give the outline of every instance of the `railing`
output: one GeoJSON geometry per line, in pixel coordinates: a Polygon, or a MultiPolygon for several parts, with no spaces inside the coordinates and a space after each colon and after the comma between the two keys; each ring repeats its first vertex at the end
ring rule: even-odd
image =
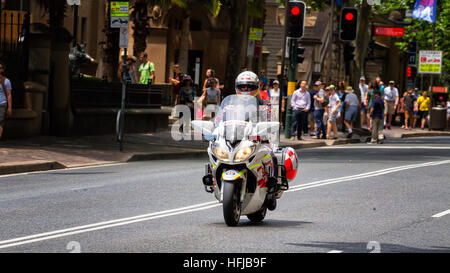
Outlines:
{"type": "Polygon", "coordinates": [[[23,107],[24,103],[24,90],[23,83],[27,80],[28,74],[28,50],[27,41],[29,29],[30,18],[30,14],[27,12],[8,10],[4,10],[0,12],[0,59],[6,66],[5,76],[11,80],[13,91],[13,108],[23,107]]]}
{"type": "MultiPolygon", "coordinates": [[[[116,82],[110,83],[98,81],[78,79],[72,79],[71,87],[72,105],[76,108],[120,108],[121,104],[121,82],[116,82]]],[[[127,84],[126,103],[126,108],[159,108],[162,103],[162,96],[165,86],[156,84],[150,86],[138,84],[127,84]]]]}

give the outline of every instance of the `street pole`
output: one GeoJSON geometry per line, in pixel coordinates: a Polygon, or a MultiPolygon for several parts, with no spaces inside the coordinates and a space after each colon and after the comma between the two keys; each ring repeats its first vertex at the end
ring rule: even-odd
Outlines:
{"type": "Polygon", "coordinates": [[[331,0],[331,5],[330,24],[330,33],[328,49],[328,53],[327,72],[327,76],[326,80],[327,84],[330,84],[331,78],[331,72],[332,54],[333,48],[332,46],[333,42],[334,22],[334,14],[335,4],[335,0],[331,0]]]}
{"type": "Polygon", "coordinates": [[[290,54],[289,53],[290,60],[288,84],[288,92],[287,101],[285,105],[286,116],[285,137],[290,139],[291,135],[292,112],[291,106],[290,108],[292,94],[294,93],[296,85],[297,58],[298,39],[294,38],[290,38],[290,44],[289,48],[290,54]]]}
{"type": "MultiPolygon", "coordinates": [[[[432,116],[433,100],[433,93],[432,89],[433,85],[433,79],[434,75],[432,74],[430,74],[430,89],[429,87],[430,93],[430,99],[429,116],[430,114],[429,122],[429,126],[428,130],[431,131],[432,116]]],[[[433,25],[433,36],[432,49],[434,52],[435,46],[435,32],[436,22],[434,22],[433,25]]]]}
{"type": "MultiPolygon", "coordinates": [[[[280,80],[280,88],[279,107],[278,112],[279,117],[280,129],[281,129],[282,115],[282,103],[284,86],[285,70],[286,51],[287,35],[287,20],[288,4],[288,0],[285,0],[285,7],[286,11],[285,20],[284,31],[285,35],[283,36],[284,38],[282,53],[281,77],[280,80]]],[[[280,143],[281,134],[281,130],[280,131],[278,135],[278,143],[280,143]]],[[[287,100],[285,106],[285,111],[287,111],[287,100]]],[[[286,129],[286,123],[285,125],[284,123],[285,127],[286,129]]]]}
{"type": "Polygon", "coordinates": [[[127,66],[126,62],[127,58],[127,48],[124,48],[123,62],[122,85],[122,94],[121,107],[119,121],[119,135],[120,147],[120,151],[123,151],[123,139],[124,133],[125,113],[126,93],[126,82],[127,66]]]}
{"type": "Polygon", "coordinates": [[[74,38],[73,43],[73,47],[75,47],[77,43],[77,38],[78,22],[78,5],[75,4],[74,7],[74,15],[73,32],[74,38]]]}

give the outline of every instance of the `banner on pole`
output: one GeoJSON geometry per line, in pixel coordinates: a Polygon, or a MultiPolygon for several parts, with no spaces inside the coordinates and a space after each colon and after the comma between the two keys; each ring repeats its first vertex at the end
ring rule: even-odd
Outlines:
{"type": "Polygon", "coordinates": [[[436,22],[436,8],[437,0],[417,0],[416,2],[412,13],[412,17],[418,19],[427,21],[432,23],[436,22]]]}

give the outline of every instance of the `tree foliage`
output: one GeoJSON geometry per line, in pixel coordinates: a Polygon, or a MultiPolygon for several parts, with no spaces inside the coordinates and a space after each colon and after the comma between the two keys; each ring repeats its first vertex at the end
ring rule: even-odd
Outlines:
{"type": "MultiPolygon", "coordinates": [[[[442,83],[450,84],[450,50],[450,0],[437,0],[437,14],[435,32],[435,40],[434,49],[439,50],[443,52],[443,64],[441,77],[440,79],[442,83]]],[[[398,48],[404,52],[408,51],[409,42],[418,41],[418,50],[431,50],[433,42],[433,23],[413,18],[406,18],[405,21],[410,22],[410,25],[405,26],[405,35],[401,38],[395,44],[398,48]]],[[[384,0],[381,6],[375,8],[376,12],[382,15],[388,15],[390,11],[394,10],[407,9],[412,10],[416,1],[414,0],[384,0]]]]}

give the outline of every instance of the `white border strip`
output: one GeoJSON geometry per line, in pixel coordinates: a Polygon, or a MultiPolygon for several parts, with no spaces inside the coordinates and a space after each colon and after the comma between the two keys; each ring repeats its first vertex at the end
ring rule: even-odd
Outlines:
{"type": "MultiPolygon", "coordinates": [[[[0,249],[12,247],[31,243],[53,239],[77,234],[104,229],[119,226],[166,217],[214,208],[222,205],[216,201],[215,201],[169,210],[147,214],[96,223],[92,224],[69,228],[12,239],[0,241],[0,249]]],[[[384,175],[390,173],[416,168],[440,165],[450,163],[450,160],[432,162],[395,167],[382,170],[355,175],[332,179],[328,179],[300,185],[292,187],[286,192],[292,192],[338,183],[370,177],[384,175]]],[[[437,214],[432,217],[440,217],[450,213],[450,210],[437,214]]]]}

